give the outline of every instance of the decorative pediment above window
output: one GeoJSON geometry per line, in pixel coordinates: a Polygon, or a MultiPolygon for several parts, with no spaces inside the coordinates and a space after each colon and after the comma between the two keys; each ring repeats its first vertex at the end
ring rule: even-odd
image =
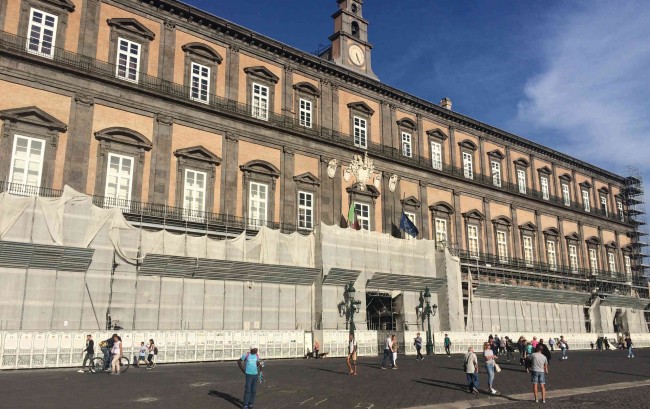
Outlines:
{"type": "Polygon", "coordinates": [[[72,13],[75,9],[75,5],[72,1],[68,0],[41,0],[42,2],[53,5],[53,6],[64,9],[72,13]]]}
{"type": "Polygon", "coordinates": [[[462,214],[463,218],[470,220],[474,220],[483,221],[485,218],[483,214],[479,211],[476,209],[463,213],[462,214]]]}
{"type": "Polygon", "coordinates": [[[598,189],[598,192],[602,194],[607,195],[609,194],[609,189],[606,187],[602,187],[598,189]]]}
{"type": "Polygon", "coordinates": [[[545,166],[541,168],[538,168],[538,171],[540,174],[549,175],[552,173],[552,170],[550,169],[546,166],[545,166]]]}
{"type": "Polygon", "coordinates": [[[419,200],[413,196],[410,196],[406,198],[401,200],[402,205],[406,207],[416,208],[420,208],[421,204],[420,200],[419,200]]]}
{"type": "Polygon", "coordinates": [[[364,102],[352,102],[347,105],[350,110],[355,110],[365,114],[369,116],[373,115],[375,111],[364,102]]]}
{"type": "Polygon", "coordinates": [[[543,234],[549,238],[556,238],[560,235],[559,230],[553,227],[552,227],[545,229],[543,232],[543,234]]]}
{"type": "Polygon", "coordinates": [[[317,177],[310,172],[307,172],[293,177],[293,180],[299,185],[306,185],[316,187],[316,186],[320,186],[321,183],[318,177],[317,177]]]}
{"type": "Polygon", "coordinates": [[[521,157],[513,162],[516,166],[519,166],[527,168],[529,167],[529,162],[521,157]]]}
{"type": "Polygon", "coordinates": [[[580,241],[580,236],[575,232],[574,232],[570,234],[565,236],[566,240],[570,241],[574,241],[576,242],[580,241]]]}
{"type": "Polygon", "coordinates": [[[0,119],[6,123],[8,122],[12,124],[20,123],[38,127],[45,128],[51,131],[66,132],[67,130],[67,125],[39,108],[31,105],[30,107],[11,109],[0,111],[0,119]]]}
{"type": "Polygon", "coordinates": [[[222,56],[215,50],[211,47],[209,45],[197,42],[194,42],[183,45],[181,48],[186,53],[194,54],[205,59],[212,61],[220,65],[223,60],[222,56]]]}
{"type": "Polygon", "coordinates": [[[504,216],[500,216],[492,220],[493,225],[496,227],[508,228],[512,226],[512,222],[511,221],[508,217],[504,216]]]}
{"type": "Polygon", "coordinates": [[[417,129],[417,125],[412,119],[408,118],[405,117],[397,121],[397,125],[410,130],[414,131],[417,129]]]}
{"type": "Polygon", "coordinates": [[[155,34],[145,26],[141,23],[135,19],[131,18],[114,18],[112,19],[108,19],[107,22],[109,26],[125,31],[133,35],[141,37],[148,40],[152,40],[155,38],[155,34]]]}
{"type": "Polygon", "coordinates": [[[346,192],[349,194],[371,197],[373,200],[380,196],[379,190],[373,185],[367,184],[364,191],[360,183],[356,183],[346,189],[346,192]]]}
{"type": "Polygon", "coordinates": [[[443,214],[450,215],[454,213],[454,210],[452,206],[445,202],[441,201],[429,206],[429,210],[437,214],[443,214]]]}
{"type": "Polygon", "coordinates": [[[487,154],[490,158],[495,159],[500,161],[504,159],[505,157],[505,155],[499,150],[497,149],[492,151],[487,154]]]}
{"type": "Polygon", "coordinates": [[[566,173],[560,176],[559,175],[559,179],[566,182],[570,182],[572,181],[572,177],[568,174],[566,173]]]}
{"type": "Polygon", "coordinates": [[[255,173],[270,176],[277,179],[280,175],[279,169],[272,164],[268,162],[261,160],[254,160],[240,166],[241,170],[246,173],[255,173]]]}
{"type": "Polygon", "coordinates": [[[621,250],[621,251],[627,255],[628,255],[633,252],[634,249],[632,245],[630,244],[627,245],[622,247],[621,250]]]}
{"type": "Polygon", "coordinates": [[[313,96],[317,98],[320,97],[320,92],[318,88],[312,84],[308,82],[301,82],[293,85],[294,90],[313,96]]]}
{"type": "Polygon", "coordinates": [[[606,242],[605,247],[609,250],[615,250],[617,247],[616,243],[613,241],[611,241],[607,243],[606,242]]]}
{"type": "Polygon", "coordinates": [[[589,189],[593,188],[592,187],[591,183],[587,181],[584,181],[579,184],[582,188],[589,189]]]}
{"type": "Polygon", "coordinates": [[[478,150],[477,149],[477,145],[472,141],[468,139],[466,139],[462,141],[457,144],[462,148],[468,149],[474,151],[478,150]]]}
{"type": "Polygon", "coordinates": [[[528,222],[524,224],[519,226],[519,229],[523,232],[533,232],[537,231],[537,226],[530,222],[528,222]]]}
{"type": "Polygon", "coordinates": [[[596,246],[600,245],[600,241],[597,236],[592,236],[587,239],[586,242],[588,245],[592,245],[596,246]]]}
{"type": "Polygon", "coordinates": [[[176,150],[174,153],[175,157],[186,159],[207,163],[213,165],[221,165],[222,159],[204,147],[202,146],[195,146],[193,147],[185,148],[176,150]]]}
{"type": "Polygon", "coordinates": [[[440,129],[438,128],[426,131],[426,133],[429,137],[438,139],[442,141],[446,140],[449,137],[440,129]]]}
{"type": "Polygon", "coordinates": [[[119,127],[110,127],[95,133],[95,138],[99,141],[103,141],[132,146],[147,151],[151,150],[152,144],[145,136],[138,132],[127,128],[119,127]]]}
{"type": "Polygon", "coordinates": [[[279,77],[272,72],[267,68],[263,66],[256,66],[244,68],[244,72],[247,74],[275,84],[279,83],[279,77]]]}

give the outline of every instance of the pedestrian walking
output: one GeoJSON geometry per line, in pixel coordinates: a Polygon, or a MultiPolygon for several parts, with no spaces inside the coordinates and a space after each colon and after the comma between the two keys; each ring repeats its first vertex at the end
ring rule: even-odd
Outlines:
{"type": "Polygon", "coordinates": [[[148,348],[145,344],[143,340],[139,348],[139,352],[135,365],[139,367],[141,362],[146,364],[146,360],[148,353],[148,348]]]}
{"type": "Polygon", "coordinates": [[[631,337],[628,335],[627,335],[625,340],[627,349],[628,349],[628,358],[634,358],[635,356],[633,352],[633,343],[631,337]]]}
{"type": "Polygon", "coordinates": [[[498,355],[499,351],[500,343],[500,339],[497,333],[494,337],[493,352],[496,354],[494,355],[498,355]]]}
{"type": "Polygon", "coordinates": [[[497,355],[490,349],[490,345],[486,342],[484,345],[484,354],[486,370],[488,375],[488,392],[494,395],[498,393],[493,387],[493,384],[495,376],[495,370],[497,355]]]}
{"type": "Polygon", "coordinates": [[[537,337],[534,336],[531,342],[531,343],[533,350],[537,350],[536,349],[538,342],[537,337]]]}
{"type": "Polygon", "coordinates": [[[452,356],[451,355],[450,351],[451,341],[447,333],[446,335],[445,333],[444,342],[445,351],[448,357],[452,356]]]}
{"type": "Polygon", "coordinates": [[[610,350],[610,344],[608,340],[608,337],[605,337],[603,342],[604,342],[605,351],[606,350],[610,350]]]}
{"type": "Polygon", "coordinates": [[[157,355],[158,351],[153,339],[150,339],[149,342],[147,349],[148,349],[147,364],[147,369],[151,369],[155,367],[154,356],[157,355]]]}
{"type": "Polygon", "coordinates": [[[596,342],[597,348],[597,350],[602,352],[603,348],[603,337],[598,337],[596,342]]]}
{"type": "Polygon", "coordinates": [[[77,372],[82,373],[87,372],[85,368],[86,368],[86,363],[88,362],[92,363],[94,356],[94,342],[92,339],[92,335],[89,334],[86,341],[85,348],[81,353],[83,357],[82,368],[77,372]]]}
{"type": "Polygon", "coordinates": [[[562,356],[561,358],[562,360],[566,360],[568,358],[567,356],[567,352],[569,348],[568,344],[564,336],[561,336],[559,341],[559,345],[561,352],[562,356]]]}
{"type": "Polygon", "coordinates": [[[396,362],[399,348],[399,344],[397,340],[395,335],[392,335],[391,340],[392,338],[392,343],[391,348],[392,346],[393,365],[393,369],[397,369],[397,367],[396,362]]]}
{"type": "Polygon", "coordinates": [[[542,339],[540,339],[538,345],[538,349],[541,345],[542,347],[542,353],[547,359],[549,363],[552,357],[550,351],[544,342],[544,340],[542,339]]]}
{"type": "Polygon", "coordinates": [[[554,352],[554,348],[555,344],[556,343],[554,338],[550,337],[548,342],[551,352],[554,352]]]}
{"type": "Polygon", "coordinates": [[[349,371],[349,375],[357,376],[357,354],[358,346],[353,334],[349,334],[349,344],[347,360],[347,364],[349,371]]]}
{"type": "Polygon", "coordinates": [[[469,393],[479,394],[478,361],[473,347],[469,347],[467,353],[464,358],[464,370],[466,374],[468,385],[469,393]]]}
{"type": "Polygon", "coordinates": [[[113,346],[114,340],[117,334],[113,334],[110,338],[100,342],[99,345],[103,355],[104,361],[104,368],[103,368],[106,372],[110,372],[111,362],[111,353],[113,346]]]}
{"type": "Polygon", "coordinates": [[[111,351],[112,356],[111,367],[111,371],[112,369],[111,375],[119,375],[121,367],[120,362],[122,355],[123,351],[121,338],[116,334],[114,334],[113,339],[113,345],[111,351]]]}
{"type": "Polygon", "coordinates": [[[514,350],[514,346],[512,341],[510,338],[506,337],[506,349],[507,361],[514,360],[514,353],[513,355],[514,350]]]}
{"type": "Polygon", "coordinates": [[[319,352],[320,348],[319,342],[317,341],[314,342],[313,351],[313,355],[314,359],[318,359],[319,352]]]}
{"type": "Polygon", "coordinates": [[[252,409],[255,402],[257,386],[259,382],[260,370],[262,364],[258,353],[258,349],[256,345],[250,345],[250,351],[242,355],[238,363],[240,370],[244,373],[246,378],[245,383],[245,389],[242,409],[252,409]]]}
{"type": "Polygon", "coordinates": [[[502,338],[499,339],[498,347],[499,355],[503,355],[507,352],[505,352],[507,339],[507,335],[506,337],[502,338]]]}
{"type": "Polygon", "coordinates": [[[538,385],[541,385],[542,399],[542,403],[545,403],[546,393],[545,383],[546,383],[545,375],[548,374],[548,362],[546,357],[542,353],[542,348],[539,344],[535,352],[531,356],[531,380],[533,384],[533,390],[535,402],[539,402],[538,397],[538,385]]]}
{"type": "Polygon", "coordinates": [[[392,344],[392,339],[390,335],[389,334],[385,340],[384,351],[381,368],[386,370],[386,360],[388,359],[389,363],[390,363],[392,368],[396,367],[395,366],[393,361],[392,344]]]}
{"type": "Polygon", "coordinates": [[[414,343],[417,353],[416,360],[420,361],[424,359],[424,357],[421,352],[422,344],[422,339],[419,332],[417,335],[415,339],[414,338],[414,343]]]}

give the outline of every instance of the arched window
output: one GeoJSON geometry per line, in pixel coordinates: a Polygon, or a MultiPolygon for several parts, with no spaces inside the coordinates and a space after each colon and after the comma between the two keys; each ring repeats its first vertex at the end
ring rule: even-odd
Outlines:
{"type": "Polygon", "coordinates": [[[360,28],[358,23],[356,22],[352,22],[351,27],[351,33],[353,37],[358,38],[360,37],[360,28]]]}

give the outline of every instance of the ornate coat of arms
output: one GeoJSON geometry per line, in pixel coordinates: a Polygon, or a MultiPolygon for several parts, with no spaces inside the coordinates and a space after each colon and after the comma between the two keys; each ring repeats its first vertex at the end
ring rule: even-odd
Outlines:
{"type": "Polygon", "coordinates": [[[374,165],[373,160],[369,158],[365,152],[363,157],[360,155],[355,155],[352,161],[348,167],[347,166],[346,173],[349,169],[349,171],[355,178],[357,182],[358,186],[360,190],[365,190],[367,184],[371,177],[374,172],[374,165]]]}

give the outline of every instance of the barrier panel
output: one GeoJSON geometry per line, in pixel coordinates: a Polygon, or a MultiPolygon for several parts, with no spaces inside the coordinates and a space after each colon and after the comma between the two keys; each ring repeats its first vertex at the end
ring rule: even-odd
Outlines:
{"type": "MultiPolygon", "coordinates": [[[[327,357],[345,357],[348,353],[349,332],[345,330],[323,330],[323,341],[321,347],[321,353],[328,353],[327,357]]],[[[378,352],[377,347],[377,331],[364,331],[356,330],[355,333],[358,349],[358,356],[376,356],[378,352]]]]}

